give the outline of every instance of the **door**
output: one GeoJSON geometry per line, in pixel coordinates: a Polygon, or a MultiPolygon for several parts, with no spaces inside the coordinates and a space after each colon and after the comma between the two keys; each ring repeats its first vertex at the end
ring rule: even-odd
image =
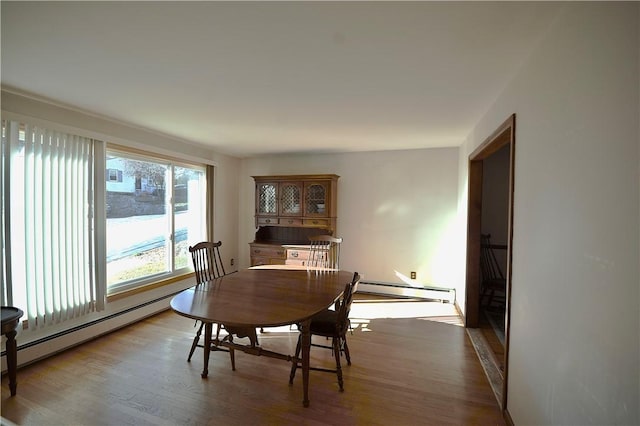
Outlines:
{"type": "Polygon", "coordinates": [[[470,328],[476,328],[480,326],[481,282],[480,258],[481,248],[482,220],[483,202],[485,198],[483,194],[484,161],[502,149],[508,146],[508,162],[507,205],[508,211],[506,217],[506,264],[505,279],[506,277],[504,324],[504,351],[503,358],[504,372],[501,385],[502,391],[498,401],[502,409],[506,411],[507,397],[509,338],[510,299],[512,285],[511,276],[513,229],[514,162],[515,156],[515,114],[510,117],[483,142],[469,157],[468,229],[467,234],[467,264],[465,310],[465,327],[470,328]]]}

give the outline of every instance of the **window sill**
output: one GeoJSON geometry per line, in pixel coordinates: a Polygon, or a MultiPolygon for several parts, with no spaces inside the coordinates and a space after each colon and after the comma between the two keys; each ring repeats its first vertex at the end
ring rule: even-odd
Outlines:
{"type": "Polygon", "coordinates": [[[174,276],[155,282],[140,286],[135,288],[109,294],[106,298],[107,303],[122,299],[131,296],[155,289],[161,287],[180,281],[194,277],[196,273],[190,272],[192,273],[183,274],[178,276],[174,276]]]}

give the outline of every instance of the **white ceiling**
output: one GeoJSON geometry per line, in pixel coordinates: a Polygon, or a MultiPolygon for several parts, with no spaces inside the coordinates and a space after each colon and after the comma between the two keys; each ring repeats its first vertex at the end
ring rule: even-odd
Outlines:
{"type": "Polygon", "coordinates": [[[462,142],[509,81],[559,11],[560,3],[410,2],[116,2],[1,2],[1,79],[4,86],[25,91],[104,116],[211,147],[223,153],[241,156],[288,152],[342,152],[456,146],[462,142]]]}

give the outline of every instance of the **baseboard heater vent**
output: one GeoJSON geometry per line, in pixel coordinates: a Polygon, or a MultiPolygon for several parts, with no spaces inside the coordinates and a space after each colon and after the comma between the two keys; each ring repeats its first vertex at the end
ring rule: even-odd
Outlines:
{"type": "Polygon", "coordinates": [[[391,283],[387,282],[365,281],[361,281],[358,287],[358,293],[366,293],[415,298],[420,298],[438,301],[445,303],[455,303],[455,288],[449,288],[430,286],[411,286],[404,284],[391,283]]]}
{"type": "MultiPolygon", "coordinates": [[[[26,343],[18,343],[17,352],[27,351],[41,345],[50,345],[55,341],[64,339],[77,333],[82,333],[89,329],[99,327],[99,330],[87,336],[80,337],[76,340],[71,338],[73,342],[62,343],[56,348],[42,356],[36,356],[32,359],[20,359],[19,366],[22,367],[89,340],[92,340],[96,338],[138,321],[148,316],[152,316],[163,310],[168,308],[169,303],[164,301],[176,295],[179,292],[174,292],[123,310],[98,318],[89,321],[26,343]],[[100,326],[126,317],[128,318],[114,326],[105,325],[104,328],[100,326]],[[148,312],[141,313],[149,308],[148,312]]],[[[0,353],[2,357],[6,356],[6,350],[0,353]]]]}

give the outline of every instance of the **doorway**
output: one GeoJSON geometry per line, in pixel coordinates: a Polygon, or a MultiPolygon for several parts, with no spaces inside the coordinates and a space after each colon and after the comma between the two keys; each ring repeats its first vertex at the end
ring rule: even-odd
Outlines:
{"type": "Polygon", "coordinates": [[[474,335],[485,341],[486,346],[498,363],[499,371],[494,375],[485,368],[502,410],[506,410],[509,342],[509,332],[513,222],[514,165],[515,151],[515,114],[513,114],[490,135],[469,157],[468,229],[467,234],[466,304],[465,327],[474,335]],[[498,260],[504,277],[504,289],[495,296],[499,297],[488,302],[487,280],[483,278],[481,263],[485,258],[487,247],[498,260]],[[489,324],[503,329],[501,343],[491,342],[478,331],[489,322],[502,324],[489,324]]]}

